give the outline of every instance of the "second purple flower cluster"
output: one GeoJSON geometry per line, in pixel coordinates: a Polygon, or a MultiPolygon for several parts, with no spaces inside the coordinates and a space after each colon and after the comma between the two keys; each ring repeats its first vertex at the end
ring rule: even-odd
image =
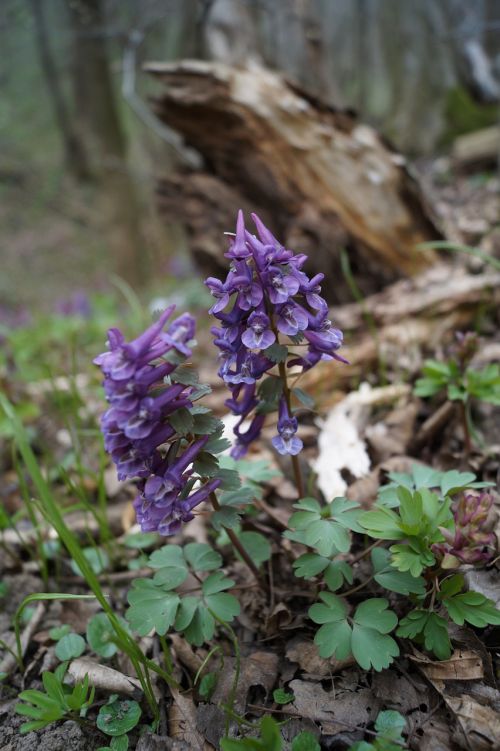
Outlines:
{"type": "MultiPolygon", "coordinates": [[[[278,360],[287,361],[288,366],[299,366],[304,370],[308,370],[322,360],[336,359],[345,362],[336,352],[342,344],[342,331],[333,327],[328,317],[328,306],[321,294],[322,273],[311,278],[301,269],[308,258],[283,247],[257,216],[251,214],[257,229],[258,237],[245,230],[243,214],[239,211],[236,232],[227,255],[232,265],[224,282],[211,276],[205,283],[216,300],[210,311],[219,321],[221,325],[212,329],[220,354],[219,374],[231,390],[233,396],[225,404],[240,418],[234,429],[237,440],[232,452],[235,459],[244,456],[250,443],[258,437],[264,424],[265,416],[257,389],[257,382],[274,368],[278,360]],[[293,354],[293,346],[304,347],[300,354],[293,354]],[[253,414],[249,427],[243,431],[243,424],[253,414]],[[290,346],[283,355],[283,345],[290,346]]],[[[297,430],[297,419],[291,414],[289,395],[283,391],[279,403],[278,435],[272,441],[278,453],[296,455],[302,448],[302,442],[295,434],[297,430]]]]}
{"type": "Polygon", "coordinates": [[[106,451],[110,453],[117,468],[119,479],[139,478],[140,494],[134,503],[138,520],[143,531],[156,531],[163,535],[171,535],[179,531],[182,523],[194,518],[192,512],[221,482],[217,479],[210,480],[200,487],[195,487],[197,479],[193,474],[193,462],[208,441],[208,436],[188,439],[181,437],[169,420],[178,409],[192,407],[192,387],[175,381],[175,373],[179,360],[190,355],[189,342],[194,338],[195,320],[190,314],[184,314],[171,323],[167,330],[163,330],[175,307],[171,305],[155,323],[134,340],[127,343],[119,329],[110,329],[108,333],[109,350],[93,360],[104,373],[104,388],[110,407],[101,418],[106,451]],[[169,353],[174,354],[173,362],[168,360],[169,353]]]}

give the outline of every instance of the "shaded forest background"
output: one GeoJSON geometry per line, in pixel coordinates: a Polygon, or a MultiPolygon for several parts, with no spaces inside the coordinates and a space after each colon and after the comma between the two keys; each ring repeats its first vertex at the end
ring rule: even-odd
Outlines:
{"type": "Polygon", "coordinates": [[[360,120],[373,125],[402,153],[418,161],[447,151],[456,136],[497,122],[500,73],[500,3],[496,0],[420,0],[416,2],[385,0],[4,0],[0,6],[0,80],[3,94],[0,103],[0,218],[2,222],[1,305],[7,308],[50,308],[55,300],[77,290],[101,289],[112,272],[137,288],[146,285],[161,292],[162,280],[191,272],[186,237],[180,224],[164,222],[156,211],[155,181],[179,164],[195,165],[201,158],[155,117],[148,102],[160,87],[142,68],[143,62],[190,58],[219,60],[234,65],[256,64],[280,71],[331,106],[355,110],[360,120]]]}

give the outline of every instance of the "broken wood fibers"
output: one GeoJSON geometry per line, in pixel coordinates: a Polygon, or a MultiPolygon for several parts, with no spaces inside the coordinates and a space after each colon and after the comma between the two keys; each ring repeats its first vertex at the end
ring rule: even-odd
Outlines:
{"type": "Polygon", "coordinates": [[[404,166],[404,159],[388,147],[371,127],[359,124],[351,113],[341,112],[313,98],[280,75],[259,66],[235,69],[217,62],[183,61],[175,63],[149,63],[144,68],[160,80],[165,88],[154,104],[159,118],[182,135],[189,146],[196,148],[206,162],[200,171],[180,172],[162,179],[159,185],[159,206],[166,216],[186,223],[194,256],[206,266],[224,265],[222,233],[234,227],[237,208],[259,213],[275,233],[298,252],[309,252],[315,267],[327,272],[327,279],[339,283],[338,250],[348,247],[357,266],[378,273],[379,282],[421,270],[434,258],[432,252],[414,250],[417,243],[435,239],[440,235],[427,212],[417,185],[404,166]]]}

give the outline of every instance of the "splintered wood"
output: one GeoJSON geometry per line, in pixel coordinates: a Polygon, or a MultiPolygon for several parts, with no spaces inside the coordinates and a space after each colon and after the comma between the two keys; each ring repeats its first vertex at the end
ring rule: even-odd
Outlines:
{"type": "Polygon", "coordinates": [[[405,167],[404,158],[390,150],[372,128],[359,124],[351,114],[338,111],[311,97],[277,73],[257,66],[237,69],[218,63],[186,61],[175,63],[148,63],[145,69],[159,79],[165,88],[155,102],[157,113],[164,123],[178,131],[206,160],[202,170],[184,172],[163,178],[159,186],[160,208],[167,216],[186,223],[197,258],[206,257],[223,264],[222,232],[232,229],[237,209],[254,210],[294,249],[311,253],[314,263],[322,262],[328,274],[339,248],[349,246],[385,279],[424,268],[433,257],[432,251],[416,251],[415,244],[437,238],[439,234],[425,207],[417,185],[405,167]]]}

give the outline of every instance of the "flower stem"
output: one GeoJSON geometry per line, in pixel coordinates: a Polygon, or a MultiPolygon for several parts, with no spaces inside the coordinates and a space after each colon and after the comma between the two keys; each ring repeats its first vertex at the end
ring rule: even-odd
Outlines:
{"type": "MultiPolygon", "coordinates": [[[[292,455],[291,458],[296,487],[298,492],[299,498],[303,498],[305,494],[302,473],[299,460],[298,455],[292,455]]],[[[278,366],[279,372],[283,385],[283,392],[287,405],[289,414],[292,415],[291,402],[291,393],[288,385],[286,369],[284,362],[280,362],[278,366]]]]}
{"type": "MultiPolygon", "coordinates": [[[[225,529],[230,540],[233,545],[252,572],[255,578],[259,584],[263,584],[261,575],[257,567],[252,559],[244,548],[241,542],[233,530],[226,527],[225,529]]],[[[210,498],[213,508],[217,511],[221,509],[221,507],[216,496],[215,492],[211,492],[210,498]]]]}
{"type": "Polygon", "coordinates": [[[472,447],[471,442],[471,438],[468,421],[467,414],[466,402],[460,401],[460,410],[462,425],[464,436],[464,446],[465,456],[467,457],[470,455],[472,447]]]}

